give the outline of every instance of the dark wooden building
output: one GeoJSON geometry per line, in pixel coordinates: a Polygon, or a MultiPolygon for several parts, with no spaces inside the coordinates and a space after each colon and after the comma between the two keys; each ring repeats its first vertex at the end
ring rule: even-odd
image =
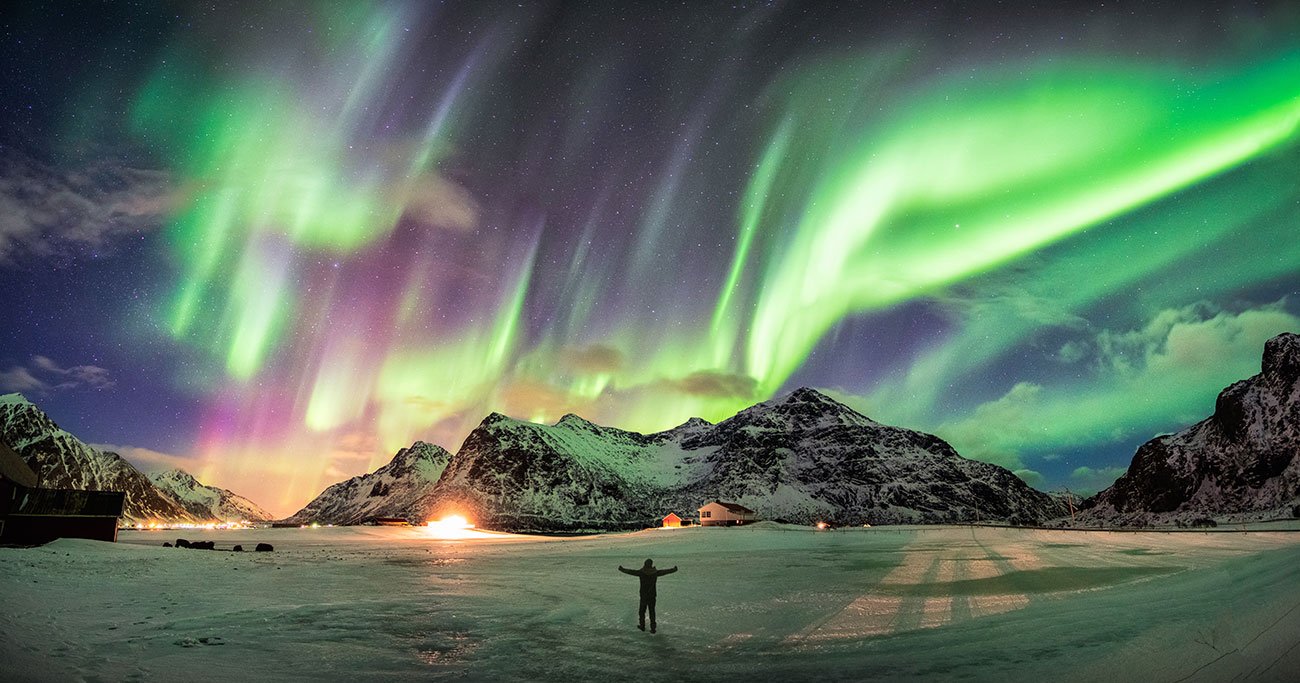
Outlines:
{"type": "Polygon", "coordinates": [[[7,445],[0,441],[0,543],[20,545],[42,544],[58,538],[83,538],[116,542],[119,519],[123,510],[126,495],[122,492],[51,489],[37,488],[38,475],[7,445]]]}

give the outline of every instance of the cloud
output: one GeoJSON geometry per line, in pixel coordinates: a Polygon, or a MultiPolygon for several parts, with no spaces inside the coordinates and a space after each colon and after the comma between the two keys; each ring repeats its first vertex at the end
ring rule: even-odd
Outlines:
{"type": "Polygon", "coordinates": [[[414,181],[405,198],[404,217],[429,226],[459,231],[469,231],[477,227],[479,220],[480,208],[471,195],[464,188],[437,174],[425,174],[414,181]]]}
{"type": "Polygon", "coordinates": [[[7,371],[0,371],[0,391],[20,391],[47,392],[53,387],[36,377],[26,367],[16,366],[7,371]]]}
{"type": "Polygon", "coordinates": [[[1023,481],[1030,486],[1037,489],[1042,489],[1045,483],[1045,479],[1043,475],[1035,470],[1022,468],[1012,472],[1023,481]]]}
{"type": "Polygon", "coordinates": [[[1128,376],[1184,371],[1219,362],[1226,357],[1250,357],[1258,361],[1264,341],[1282,331],[1299,329],[1300,318],[1288,312],[1285,299],[1274,303],[1236,313],[1225,311],[1207,302],[1199,302],[1180,308],[1162,310],[1140,329],[1124,331],[1101,330],[1093,339],[1067,343],[1061,354],[1077,359],[1089,358],[1098,369],[1128,376]]]}
{"type": "Polygon", "coordinates": [[[7,392],[25,392],[48,393],[54,390],[75,389],[112,389],[117,383],[106,369],[96,366],[80,366],[64,367],[43,355],[38,355],[26,366],[15,366],[5,371],[0,371],[0,390],[7,392]]]}
{"type": "Polygon", "coordinates": [[[568,413],[589,414],[590,402],[575,399],[568,392],[543,382],[520,378],[516,378],[502,385],[497,393],[499,409],[506,414],[520,416],[527,420],[536,417],[543,419],[568,413]]]}
{"type": "Polygon", "coordinates": [[[173,469],[181,469],[197,476],[196,470],[202,463],[194,459],[141,447],[126,445],[102,444],[88,444],[92,447],[104,452],[115,452],[124,458],[138,469],[147,473],[163,471],[173,469]]]}
{"type": "Polygon", "coordinates": [[[1042,386],[1027,382],[1015,384],[1003,397],[980,405],[964,419],[941,428],[942,436],[953,444],[963,456],[994,463],[1013,470],[1022,467],[1019,451],[1022,444],[1033,441],[1043,428],[1037,417],[1044,390],[1042,386]]]}
{"type": "Polygon", "coordinates": [[[116,384],[111,378],[108,370],[94,365],[81,365],[64,368],[45,356],[37,356],[33,358],[34,366],[50,374],[64,376],[65,380],[57,384],[55,388],[75,388],[81,386],[98,389],[110,388],[116,384]]]}
{"type": "Polygon", "coordinates": [[[999,282],[991,281],[976,289],[957,287],[947,292],[938,292],[931,296],[933,300],[968,320],[985,320],[989,319],[1022,321],[1030,323],[1035,327],[1057,326],[1066,328],[1081,329],[1087,327],[1087,321],[1072,311],[1069,306],[1058,297],[1036,295],[1026,290],[1021,279],[1025,276],[1021,270],[1012,268],[1006,275],[1010,279],[999,282]]]}
{"type": "Polygon", "coordinates": [[[668,384],[679,392],[694,396],[716,398],[735,398],[750,399],[754,397],[757,386],[756,380],[748,375],[741,375],[708,370],[694,372],[681,379],[669,380],[668,384]]]}
{"type": "Polygon", "coordinates": [[[385,464],[375,462],[386,456],[391,457],[392,453],[385,453],[377,434],[367,429],[355,429],[338,434],[333,440],[325,456],[326,464],[324,473],[334,481],[340,481],[362,474],[385,464]]]}
{"type": "Polygon", "coordinates": [[[1086,344],[1078,341],[1071,341],[1063,344],[1057,354],[1057,359],[1065,363],[1076,363],[1085,358],[1088,352],[1086,344]]]}
{"type": "Polygon", "coordinates": [[[1082,466],[1075,469],[1070,476],[1071,485],[1075,492],[1087,496],[1092,495],[1099,491],[1109,487],[1117,479],[1127,471],[1127,467],[1117,466],[1094,468],[1087,466],[1082,466]]]}
{"type": "Polygon", "coordinates": [[[159,171],[140,169],[113,162],[99,162],[72,172],[56,169],[7,146],[0,153],[0,265],[13,264],[23,257],[47,257],[57,255],[73,247],[104,248],[116,237],[152,230],[160,226],[164,217],[176,204],[178,195],[167,174],[159,171]]]}
{"type": "Polygon", "coordinates": [[[560,359],[565,368],[577,374],[610,374],[615,373],[622,369],[624,362],[624,355],[620,350],[611,346],[600,344],[594,344],[586,347],[570,348],[561,351],[560,359]]]}
{"type": "Polygon", "coordinates": [[[37,355],[27,366],[15,366],[6,371],[0,371],[0,390],[9,391],[29,391],[39,393],[80,388],[99,389],[107,389],[113,387],[115,383],[107,369],[92,365],[80,365],[64,368],[48,357],[37,355]]]}

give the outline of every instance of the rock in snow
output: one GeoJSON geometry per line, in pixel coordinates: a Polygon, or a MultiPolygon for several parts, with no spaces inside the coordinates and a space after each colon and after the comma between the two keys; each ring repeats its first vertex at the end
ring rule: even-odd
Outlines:
{"type": "Polygon", "coordinates": [[[1091,522],[1127,525],[1183,523],[1200,518],[1241,520],[1291,516],[1291,507],[1300,501],[1300,392],[1300,335],[1286,332],[1266,342],[1260,374],[1226,387],[1217,398],[1214,415],[1180,432],[1152,439],[1138,449],[1126,474],[1088,502],[1082,518],[1091,522]]]}
{"type": "Polygon", "coordinates": [[[879,424],[812,389],[800,389],[786,396],[753,406],[715,425],[694,417],[679,427],[648,435],[598,425],[571,414],[551,426],[519,421],[493,412],[468,436],[456,455],[438,459],[437,478],[432,467],[407,481],[394,477],[392,465],[330,488],[291,520],[348,523],[380,516],[403,516],[419,520],[453,512],[466,513],[482,526],[512,530],[628,529],[650,524],[671,510],[690,517],[701,504],[718,497],[754,508],[763,518],[805,523],[822,520],[843,524],[977,520],[1030,523],[1062,515],[1058,501],[1029,487],[1003,467],[961,458],[948,444],[935,436],[879,424]],[[400,491],[400,504],[376,503],[372,491],[400,491]]]}

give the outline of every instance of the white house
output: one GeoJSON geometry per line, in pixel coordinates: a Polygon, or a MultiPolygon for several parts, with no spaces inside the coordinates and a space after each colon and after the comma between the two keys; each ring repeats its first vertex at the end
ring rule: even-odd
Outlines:
{"type": "Polygon", "coordinates": [[[722,526],[746,524],[758,520],[757,513],[739,504],[719,501],[715,500],[699,508],[699,517],[701,526],[722,526]]]}

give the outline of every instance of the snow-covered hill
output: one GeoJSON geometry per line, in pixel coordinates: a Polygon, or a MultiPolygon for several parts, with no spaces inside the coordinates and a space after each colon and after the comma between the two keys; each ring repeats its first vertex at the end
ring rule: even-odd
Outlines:
{"type": "Polygon", "coordinates": [[[425,507],[421,502],[432,490],[447,464],[451,454],[439,446],[418,441],[408,448],[401,449],[388,464],[371,473],[355,477],[331,486],[286,521],[303,523],[314,522],[337,524],[356,524],[383,517],[423,519],[425,507]]]}
{"type": "Polygon", "coordinates": [[[552,426],[519,421],[497,414],[489,415],[468,437],[425,502],[429,516],[462,510],[487,526],[512,529],[620,528],[646,525],[670,511],[691,517],[699,505],[716,498],[737,502],[756,510],[763,518],[805,523],[824,520],[842,524],[995,520],[1028,523],[1061,515],[1060,504],[996,465],[963,459],[945,442],[933,435],[882,425],[811,389],[800,389],[783,397],[753,406],[716,425],[695,418],[678,427],[648,435],[600,426],[570,414],[552,426]]]}
{"type": "Polygon", "coordinates": [[[1300,400],[1300,335],[1286,332],[1266,342],[1260,374],[1233,384],[1220,393],[1212,416],[1176,434],[1156,437],[1139,448],[1126,474],[1091,500],[1082,516],[1086,522],[1135,525],[1185,522],[1200,518],[1239,520],[1287,516],[1300,499],[1300,400]]]}
{"type": "Polygon", "coordinates": [[[252,501],[228,490],[213,486],[203,485],[187,472],[178,468],[161,472],[151,473],[149,477],[153,483],[182,505],[190,514],[199,519],[212,519],[223,522],[236,521],[269,521],[274,517],[252,501]]]}
{"type": "Polygon", "coordinates": [[[48,488],[58,488],[123,491],[126,495],[124,518],[130,522],[164,521],[185,522],[207,521],[197,517],[156,487],[151,480],[116,453],[95,449],[59,427],[42,411],[19,394],[0,395],[0,437],[24,458],[40,476],[40,486],[48,488]]]}

